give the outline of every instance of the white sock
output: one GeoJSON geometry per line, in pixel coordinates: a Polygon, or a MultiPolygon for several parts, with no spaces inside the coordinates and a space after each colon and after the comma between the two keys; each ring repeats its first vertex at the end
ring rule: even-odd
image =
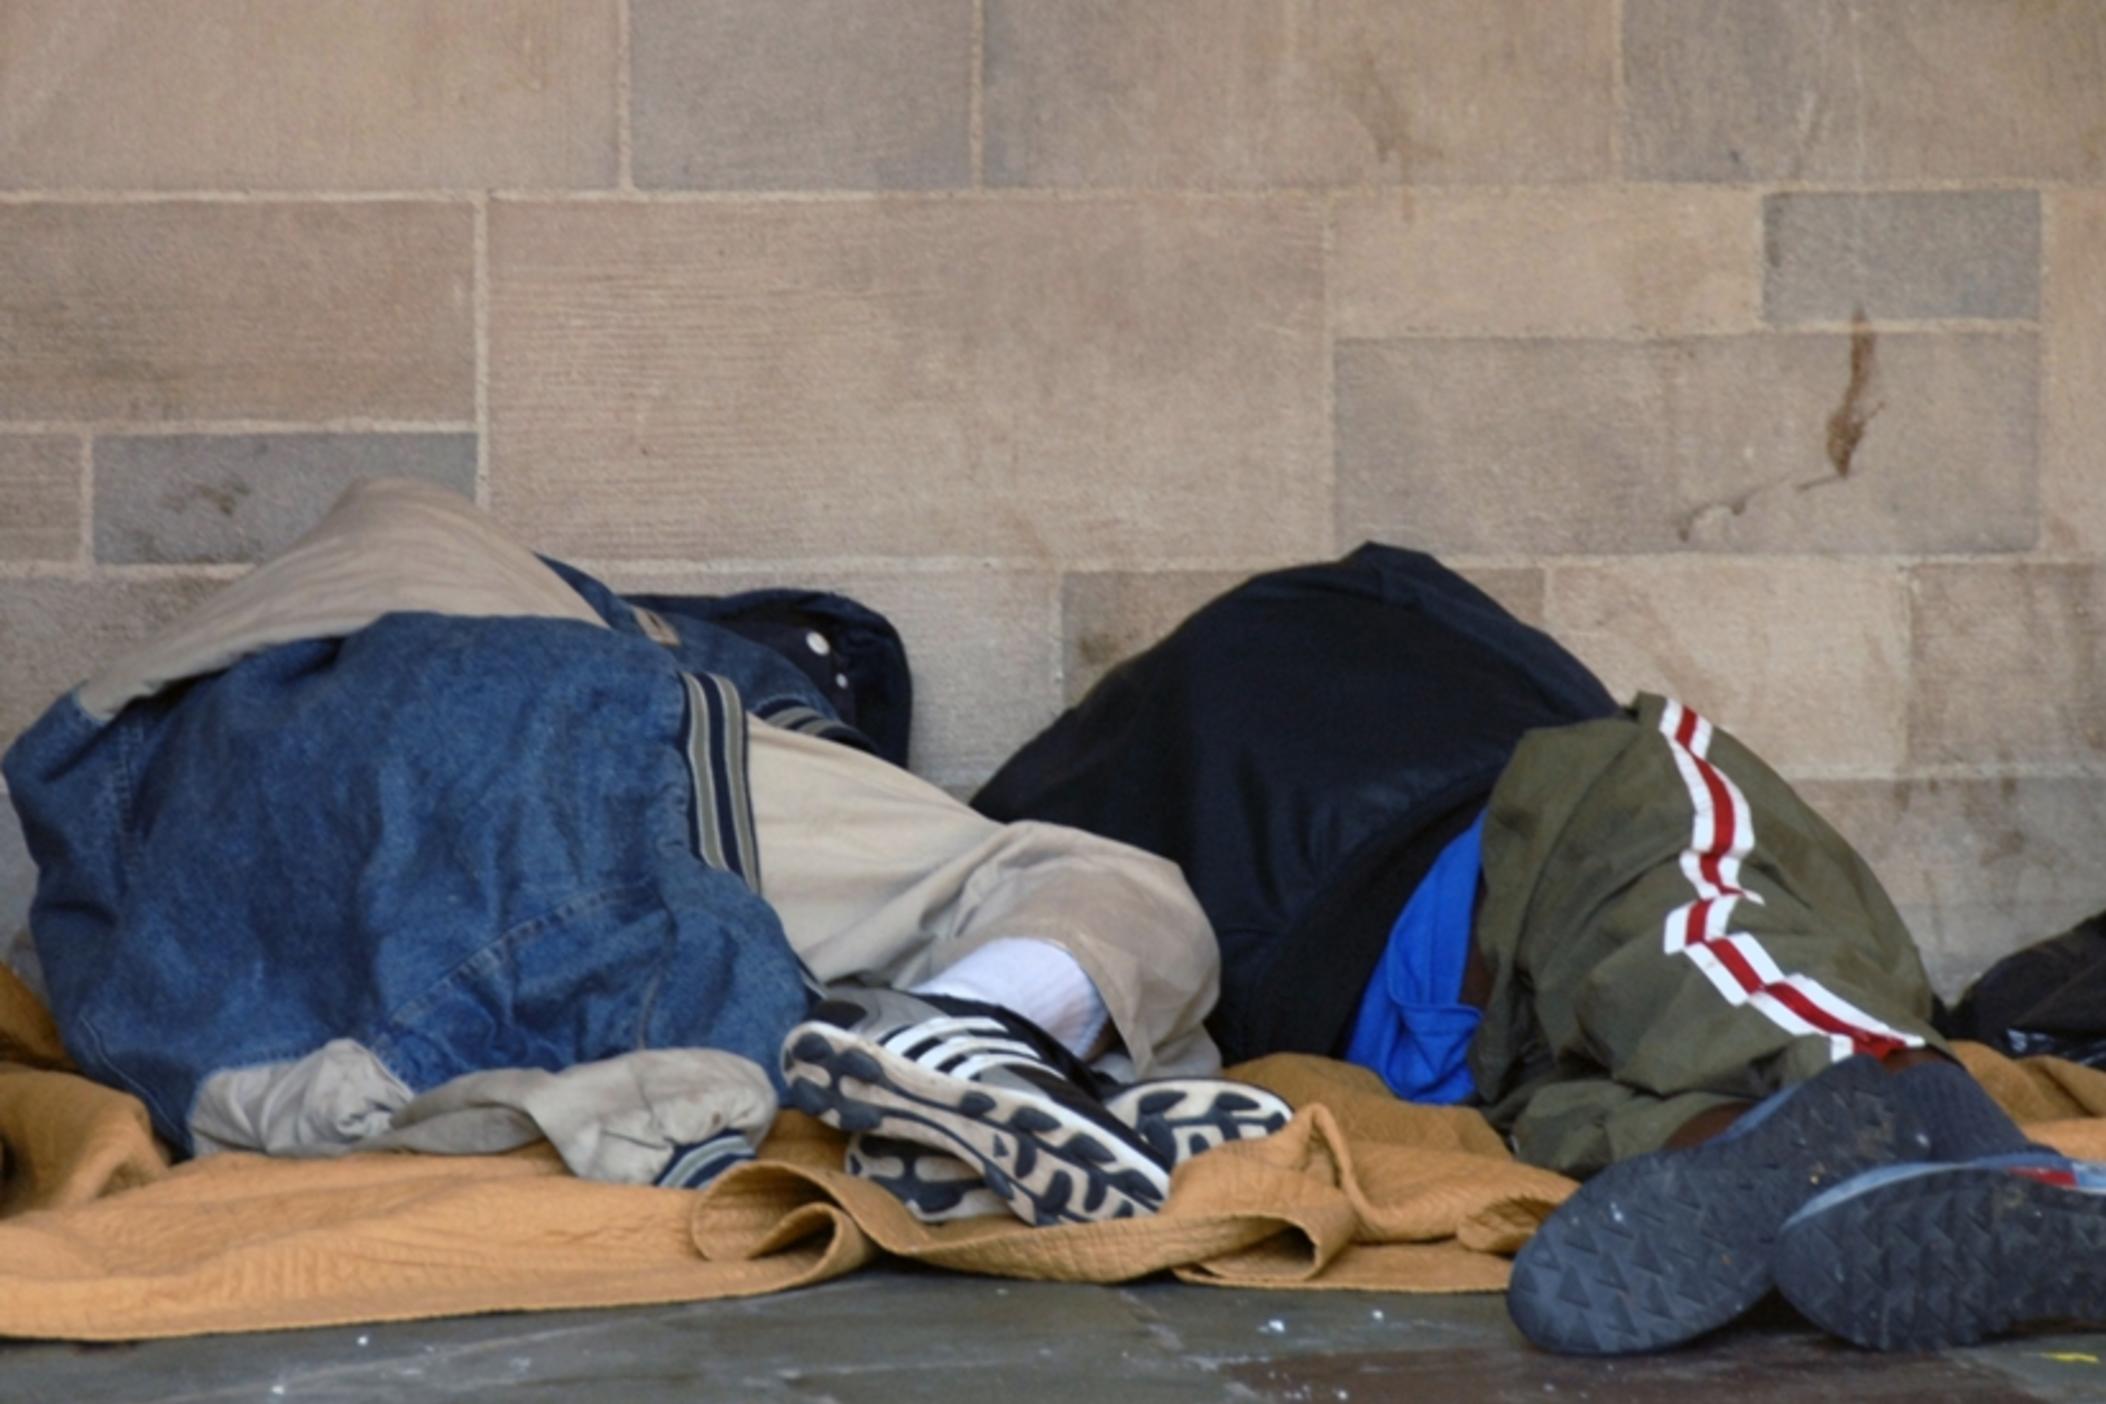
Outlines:
{"type": "Polygon", "coordinates": [[[1004,938],[979,947],[928,980],[916,985],[909,993],[948,995],[1000,1006],[1031,1020],[1077,1057],[1088,1057],[1109,1022],[1108,1010],[1089,976],[1066,950],[1050,943],[1031,939],[1004,938]]]}

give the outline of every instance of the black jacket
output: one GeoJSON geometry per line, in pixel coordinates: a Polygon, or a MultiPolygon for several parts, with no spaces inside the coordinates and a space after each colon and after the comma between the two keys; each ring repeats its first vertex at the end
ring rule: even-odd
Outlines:
{"type": "Polygon", "coordinates": [[[1598,680],[1574,657],[1426,554],[1370,543],[1340,561],[1259,575],[1203,607],[1162,642],[1122,664],[1005,764],[972,801],[992,819],[1059,821],[1122,840],[1179,862],[1217,931],[1223,959],[1223,999],[1208,1024],[1230,1062],[1277,1051],[1342,1052],[1366,983],[1401,906],[1444,844],[1475,817],[1524,731],[1614,714],[1616,707],[1598,680]]]}

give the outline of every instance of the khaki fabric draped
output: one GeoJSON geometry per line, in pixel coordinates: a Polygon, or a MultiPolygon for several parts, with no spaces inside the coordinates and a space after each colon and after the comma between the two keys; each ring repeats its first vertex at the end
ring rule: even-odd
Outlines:
{"type": "MultiPolygon", "coordinates": [[[[1401,1104],[1365,1071],[1322,1059],[1280,1055],[1235,1070],[1289,1098],[1299,1113],[1282,1134],[1209,1152],[1179,1169],[1167,1208],[1152,1219],[1038,1230],[998,1217],[939,1227],[920,1224],[884,1192],[841,1172],[842,1138],[813,1120],[786,1112],[755,1160],[700,1193],[578,1181],[542,1146],[499,1158],[378,1155],[304,1162],[230,1153],[171,1167],[135,1099],[72,1074],[47,1011],[0,970],[0,1336],[111,1340],[412,1319],[465,1313],[647,1304],[769,1293],[831,1279],[888,1254],[965,1273],[1112,1283],[1168,1270],[1187,1282],[1222,1285],[1441,1292],[1501,1290],[1512,1253],[1574,1186],[1568,1179],[1517,1163],[1476,1111],[1401,1104]]],[[[1967,1065],[2040,1137],[2075,1154],[2106,1159],[2106,1075],[2052,1059],[2015,1064],[1969,1047],[1967,1065]]]]}

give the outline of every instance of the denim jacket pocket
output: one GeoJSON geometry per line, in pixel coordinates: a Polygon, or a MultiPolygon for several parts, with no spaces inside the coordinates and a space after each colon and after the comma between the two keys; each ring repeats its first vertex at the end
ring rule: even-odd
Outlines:
{"type": "Polygon", "coordinates": [[[645,1047],[655,1001],[677,949],[677,924],[656,883],[646,880],[591,890],[510,929],[462,961],[427,990],[392,1011],[368,1043],[415,1090],[427,1089],[467,1072],[502,1067],[535,1067],[552,1070],[645,1047]]]}

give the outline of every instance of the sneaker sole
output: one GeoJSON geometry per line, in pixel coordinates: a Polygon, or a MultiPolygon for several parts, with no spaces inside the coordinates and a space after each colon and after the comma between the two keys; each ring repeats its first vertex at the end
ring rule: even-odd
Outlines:
{"type": "Polygon", "coordinates": [[[1777,1251],[1777,1283],[1788,1300],[1817,1325],[1858,1345],[1884,1350],[1930,1350],[1971,1344],[2024,1324],[2054,1320],[2106,1322],[2106,1200],[1999,1170],[1955,1166],[1872,1188],[1790,1223],[1777,1251]]]}
{"type": "Polygon", "coordinates": [[[850,1136],[843,1166],[853,1176],[871,1181],[902,1202],[913,1216],[926,1223],[945,1223],[973,1217],[1010,1214],[1008,1203],[989,1189],[974,1166],[954,1155],[895,1138],[860,1133],[850,1136]]]}
{"type": "Polygon", "coordinates": [[[1127,1086],[1105,1101],[1106,1110],[1126,1124],[1166,1162],[1175,1165],[1228,1141],[1265,1138],[1281,1129],[1292,1119],[1292,1108],[1282,1099],[1267,1090],[1218,1078],[1196,1077],[1157,1079],[1127,1086]]]}
{"type": "Polygon", "coordinates": [[[1088,1222],[1152,1214],[1168,1195],[1168,1172],[1151,1158],[1051,1100],[997,1085],[967,1082],[931,1071],[832,1025],[813,1023],[792,1031],[784,1057],[788,1104],[841,1130],[906,1140],[951,1154],[967,1162],[1021,1220],[1040,1225],[1088,1222]]]}
{"type": "Polygon", "coordinates": [[[1903,1114],[1888,1094],[1887,1075],[1869,1060],[1849,1060],[1805,1083],[1763,1120],[1735,1138],[1683,1150],[1655,1152],[1611,1165],[1583,1185],[1533,1236],[1516,1258],[1507,1300],[1510,1316],[1529,1341],[1564,1354],[1611,1355],[1656,1350],[1686,1342],[1740,1316],[1773,1287],[1776,1239],[1786,1219],[1813,1196],[1860,1171],[1921,1152],[1904,1144],[1903,1114]]]}
{"type": "MultiPolygon", "coordinates": [[[[1292,1119],[1292,1107],[1269,1091],[1216,1078],[1196,1077],[1152,1080],[1123,1088],[1103,1104],[1110,1114],[1133,1129],[1150,1150],[1173,1166],[1226,1142],[1270,1136],[1292,1119]]],[[[906,1141],[858,1133],[850,1138],[844,1161],[849,1173],[885,1188],[923,1222],[938,1223],[1009,1212],[1006,1202],[988,1189],[973,1166],[955,1156],[906,1141]]]]}

